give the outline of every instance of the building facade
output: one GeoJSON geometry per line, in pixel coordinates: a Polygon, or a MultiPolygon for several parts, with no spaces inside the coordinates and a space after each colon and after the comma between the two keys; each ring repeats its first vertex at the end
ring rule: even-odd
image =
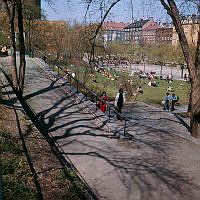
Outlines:
{"type": "Polygon", "coordinates": [[[115,22],[106,22],[102,24],[103,38],[104,44],[105,46],[108,42],[115,41],[124,41],[125,39],[125,34],[124,27],[125,27],[129,24],[127,23],[119,22],[121,23],[115,22]]]}
{"type": "MultiPolygon", "coordinates": [[[[185,17],[187,16],[182,17],[181,23],[188,42],[191,45],[196,45],[197,43],[198,37],[198,33],[200,29],[199,30],[200,22],[200,16],[198,15],[193,15],[185,17]]],[[[174,26],[173,28],[173,32],[172,43],[173,45],[177,45],[179,44],[179,40],[177,32],[176,31],[174,26]]]]}
{"type": "Polygon", "coordinates": [[[173,25],[168,23],[161,23],[159,27],[157,28],[156,33],[156,43],[172,44],[173,29],[173,25]]]}
{"type": "Polygon", "coordinates": [[[143,43],[142,38],[142,30],[147,27],[156,23],[154,22],[153,18],[150,18],[146,20],[140,19],[136,19],[135,21],[124,28],[125,34],[125,40],[127,43],[132,42],[139,44],[143,43]]]}
{"type": "Polygon", "coordinates": [[[156,42],[156,32],[158,28],[160,25],[159,23],[155,23],[155,24],[148,26],[142,30],[141,37],[142,35],[142,40],[143,44],[152,44],[156,42]]]}

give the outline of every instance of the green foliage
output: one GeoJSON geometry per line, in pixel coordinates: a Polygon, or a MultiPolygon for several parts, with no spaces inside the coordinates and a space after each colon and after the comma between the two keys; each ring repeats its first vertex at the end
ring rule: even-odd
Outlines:
{"type": "Polygon", "coordinates": [[[67,188],[62,188],[65,190],[65,194],[61,197],[58,193],[57,196],[58,199],[69,200],[86,200],[86,198],[83,191],[87,190],[86,189],[85,186],[80,180],[77,176],[75,172],[71,169],[65,169],[59,174],[58,179],[58,185],[63,186],[67,186],[67,188]]]}
{"type": "Polygon", "coordinates": [[[109,54],[114,54],[119,59],[125,59],[131,62],[137,61],[140,60],[141,54],[141,47],[134,43],[125,44],[121,42],[113,41],[114,42],[109,42],[107,48],[106,47],[106,52],[109,54]]]}
{"type": "Polygon", "coordinates": [[[169,62],[184,63],[184,59],[182,51],[180,47],[181,46],[175,46],[168,44],[156,44],[154,45],[149,45],[145,47],[145,54],[150,58],[157,61],[165,62],[169,62]]]}
{"type": "Polygon", "coordinates": [[[0,46],[4,45],[8,45],[9,44],[9,40],[8,37],[5,36],[2,32],[1,30],[0,32],[0,46]]]}
{"type": "Polygon", "coordinates": [[[0,143],[0,152],[2,153],[4,152],[16,154],[21,154],[21,151],[18,145],[15,141],[15,140],[10,133],[5,132],[1,132],[0,135],[1,138],[0,143]]]}
{"type": "MultiPolygon", "coordinates": [[[[166,92],[166,90],[169,85],[173,87],[175,91],[174,91],[176,95],[180,97],[179,103],[182,105],[187,105],[188,101],[188,97],[190,89],[190,83],[184,81],[178,80],[174,80],[172,83],[168,84],[166,80],[156,80],[158,87],[151,87],[146,84],[150,81],[148,80],[142,80],[135,76],[130,76],[128,71],[105,70],[113,77],[119,77],[112,80],[105,76],[101,73],[96,72],[87,74],[87,79],[86,86],[92,90],[98,95],[100,95],[102,91],[106,91],[110,101],[114,100],[119,88],[122,87],[126,90],[127,94],[127,100],[136,100],[144,102],[148,104],[153,105],[159,107],[161,106],[161,102],[166,92]],[[138,86],[142,86],[142,90],[144,91],[144,94],[138,94],[136,91],[138,86]],[[179,87],[181,83],[184,86],[179,87]],[[91,78],[90,75],[94,75],[91,78]],[[92,81],[96,79],[96,82],[92,81]],[[181,88],[183,89],[178,89],[181,88]]],[[[75,66],[66,66],[71,72],[75,72],[79,71],[79,79],[82,80],[81,76],[82,76],[85,67],[75,66]]]]}
{"type": "Polygon", "coordinates": [[[22,166],[23,162],[21,158],[20,160],[20,155],[22,155],[22,152],[16,138],[13,137],[11,133],[5,132],[0,132],[0,152],[2,156],[1,161],[1,165],[3,184],[3,199],[6,200],[21,200],[36,199],[35,194],[35,192],[28,184],[32,179],[27,170],[22,166]]]}
{"type": "Polygon", "coordinates": [[[30,200],[28,199],[36,200],[36,197],[33,193],[32,189],[27,186],[24,182],[21,182],[21,177],[16,177],[19,179],[16,179],[13,175],[9,174],[11,175],[4,175],[3,178],[3,187],[4,185],[3,192],[3,199],[6,200],[30,200]]]}
{"type": "Polygon", "coordinates": [[[24,119],[26,120],[30,120],[29,116],[28,115],[24,115],[24,119]]]}

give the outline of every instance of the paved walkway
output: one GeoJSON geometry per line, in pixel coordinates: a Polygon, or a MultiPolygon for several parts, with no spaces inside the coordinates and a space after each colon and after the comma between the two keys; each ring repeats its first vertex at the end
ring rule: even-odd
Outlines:
{"type": "MultiPolygon", "coordinates": [[[[162,69],[162,74],[163,76],[167,76],[172,74],[174,79],[181,80],[183,80],[183,78],[181,78],[181,71],[180,67],[175,67],[163,66],[162,69]]],[[[134,71],[144,71],[144,65],[140,64],[135,64],[130,67],[129,66],[127,67],[123,65],[118,66],[115,68],[120,69],[124,69],[126,70],[126,69],[134,71]]],[[[149,65],[145,65],[145,72],[149,72],[148,73],[152,72],[156,72],[156,74],[160,74],[161,66],[157,65],[153,65],[147,64],[149,65]]],[[[186,74],[188,78],[188,71],[189,70],[185,69],[183,71],[183,77],[186,74]]],[[[113,65],[109,66],[112,68],[114,68],[116,67],[113,65]]]]}
{"type": "MultiPolygon", "coordinates": [[[[48,130],[48,134],[54,139],[63,155],[72,162],[81,175],[101,200],[200,200],[200,146],[162,130],[138,123],[135,121],[129,123],[128,130],[134,137],[134,141],[111,139],[106,137],[112,133],[107,132],[107,128],[98,121],[99,115],[92,115],[84,105],[77,98],[74,91],[70,91],[69,85],[62,80],[52,76],[50,71],[46,68],[38,64],[35,59],[27,58],[27,65],[25,85],[25,97],[38,116],[44,123],[48,130]]],[[[123,122],[113,119],[109,122],[112,127],[120,127],[123,122]]],[[[8,60],[0,60],[5,66],[8,60]]],[[[138,116],[134,115],[133,117],[137,120],[138,116]]],[[[147,114],[146,119],[150,114],[147,114]]],[[[7,68],[9,71],[9,64],[7,68]]],[[[148,122],[150,124],[152,120],[148,122]]]]}

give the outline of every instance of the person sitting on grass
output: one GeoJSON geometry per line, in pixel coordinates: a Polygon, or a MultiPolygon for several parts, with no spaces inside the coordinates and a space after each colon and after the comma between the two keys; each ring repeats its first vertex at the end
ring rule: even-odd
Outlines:
{"type": "Polygon", "coordinates": [[[173,91],[173,87],[172,86],[168,86],[167,91],[172,92],[173,91]]]}
{"type": "Polygon", "coordinates": [[[156,87],[158,87],[157,83],[155,82],[157,81],[153,81],[151,84],[151,86],[156,87]]]}
{"type": "Polygon", "coordinates": [[[137,89],[138,93],[139,93],[143,94],[143,90],[142,90],[140,85],[137,89]]]}
{"type": "Polygon", "coordinates": [[[1,50],[2,55],[4,56],[8,56],[8,51],[6,46],[3,46],[1,50]]]}

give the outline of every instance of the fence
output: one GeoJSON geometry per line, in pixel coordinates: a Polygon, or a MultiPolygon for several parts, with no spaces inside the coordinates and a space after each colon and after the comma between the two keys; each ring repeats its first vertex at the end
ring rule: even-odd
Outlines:
{"type": "MultiPolygon", "coordinates": [[[[41,53],[36,55],[39,57],[43,57],[41,58],[55,71],[57,71],[58,75],[63,77],[67,80],[70,85],[76,88],[76,92],[79,93],[79,92],[83,94],[87,100],[88,100],[92,101],[95,105],[97,105],[98,101],[100,101],[101,100],[99,96],[94,92],[90,89],[88,88],[75,77],[73,77],[71,73],[67,71],[64,71],[61,66],[56,66],[54,62],[45,55],[44,54],[40,52],[41,53]]],[[[123,133],[124,137],[126,135],[127,121],[129,121],[126,117],[122,116],[122,114],[117,111],[113,105],[107,104],[107,115],[110,121],[111,117],[111,112],[115,113],[114,114],[114,115],[118,115],[120,118],[124,120],[124,128],[123,133]]],[[[96,112],[98,109],[98,107],[96,106],[96,112]]]]}

